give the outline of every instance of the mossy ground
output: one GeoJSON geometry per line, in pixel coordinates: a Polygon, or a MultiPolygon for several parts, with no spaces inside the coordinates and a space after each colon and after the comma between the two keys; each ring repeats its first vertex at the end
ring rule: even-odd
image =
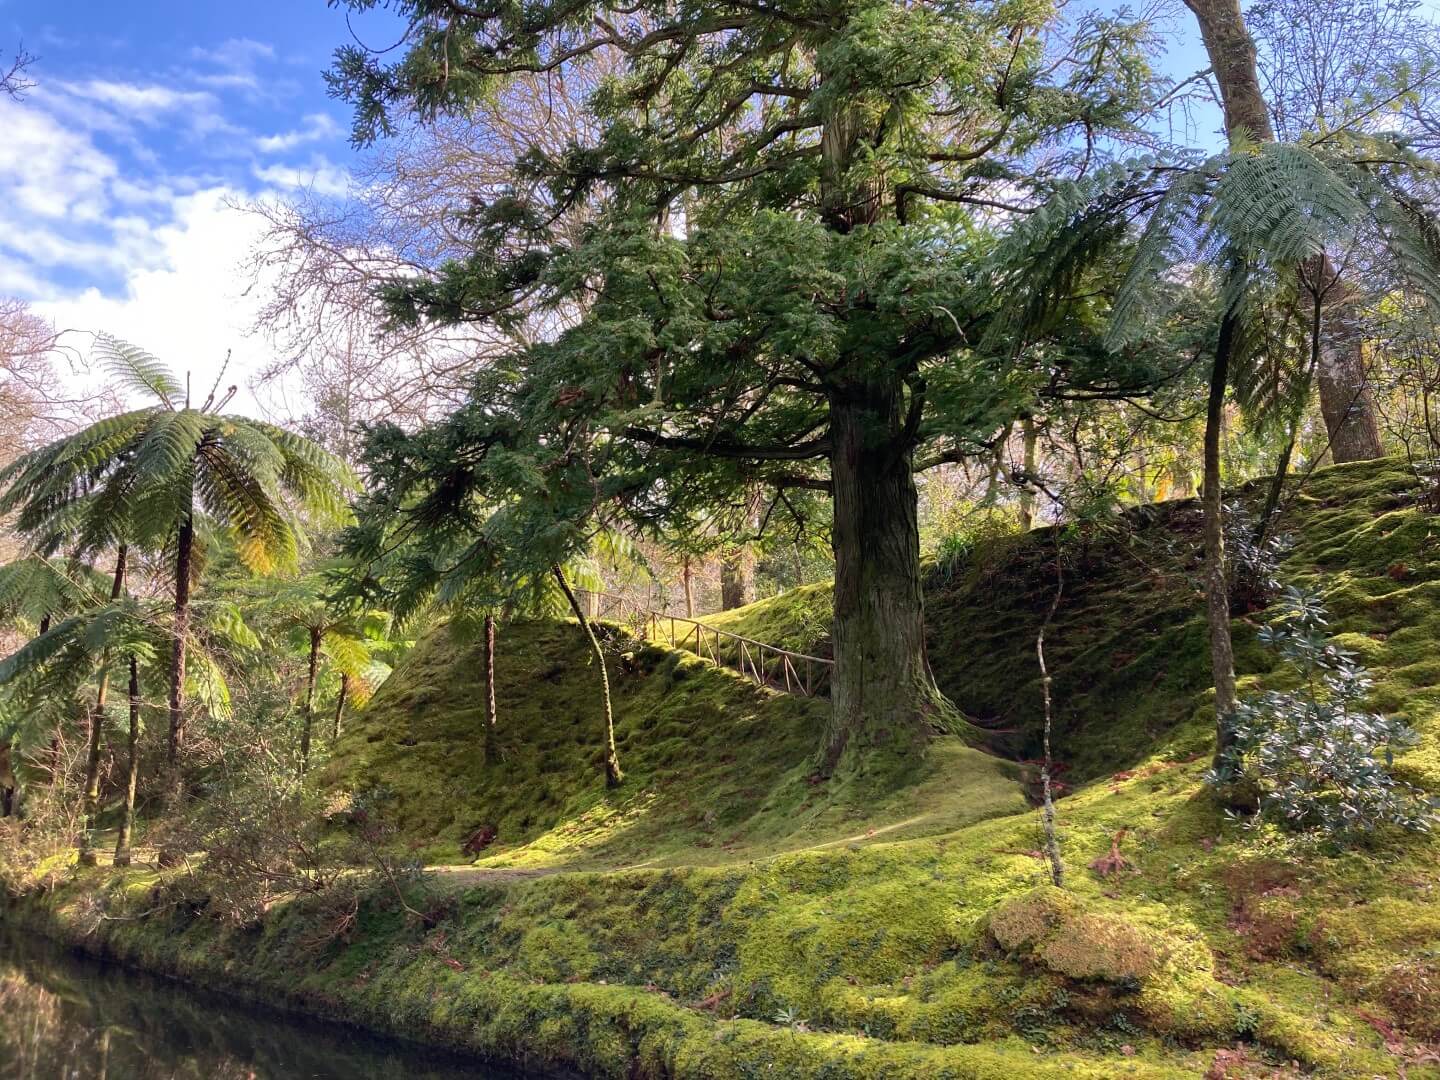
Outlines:
{"type": "MultiPolygon", "coordinates": [[[[365,1022],[524,1060],[573,1064],[596,1075],[705,1077],[1438,1076],[1433,986],[1440,949],[1440,845],[1431,837],[1380,836],[1371,847],[1342,854],[1226,820],[1200,784],[1210,724],[1187,504],[1150,510],[1156,524],[1122,551],[1104,534],[1068,554],[1066,596],[1048,639],[1072,792],[1058,805],[1067,892],[1049,891],[1034,811],[1025,807],[1015,766],[943,739],[912,788],[885,794],[860,771],[827,784],[810,782],[820,705],[761,691],[701,661],[649,647],[616,664],[617,721],[627,785],[607,795],[600,782],[593,673],[574,625],[515,627],[503,637],[500,670],[504,761],[482,766],[477,662],[470,648],[438,637],[412,656],[345,740],[322,782],[353,790],[385,782],[403,836],[428,858],[455,858],[468,829],[497,828],[482,864],[545,869],[543,876],[451,875],[426,927],[377,892],[347,938],[316,945],[317,902],[289,902],[251,929],[226,929],[193,912],[92,925],[97,892],[116,910],[149,908],[155,873],[88,871],[13,910],[155,968],[287,996],[365,1022]]],[[[1284,576],[1325,590],[1339,635],[1376,674],[1376,706],[1405,712],[1423,738],[1398,764],[1411,779],[1440,790],[1440,521],[1416,501],[1412,474],[1396,461],[1319,472],[1293,502],[1286,526],[1296,539],[1284,576]]],[[[931,582],[931,661],[950,696],[1024,754],[1035,719],[1033,634],[1053,589],[1054,534],[1040,532],[931,582]]],[[[805,647],[825,595],[817,589],[729,615],[738,631],[805,647]]],[[[1261,613],[1236,622],[1246,687],[1284,681],[1252,641],[1261,613]]]]}

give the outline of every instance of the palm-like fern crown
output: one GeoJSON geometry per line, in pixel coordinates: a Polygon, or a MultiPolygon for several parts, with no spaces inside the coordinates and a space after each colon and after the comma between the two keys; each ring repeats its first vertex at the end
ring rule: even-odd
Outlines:
{"type": "Polygon", "coordinates": [[[1220,315],[1231,318],[1237,333],[1233,370],[1239,400],[1263,421],[1289,402],[1301,385],[1288,344],[1300,267],[1335,250],[1359,250],[1382,257],[1386,279],[1440,306],[1440,233],[1427,204],[1414,192],[1436,180],[1436,164],[1411,153],[1399,141],[1353,137],[1328,143],[1241,145],[1207,159],[1170,163],[1147,159],[1103,170],[1085,181],[1059,186],[1048,203],[1009,234],[995,249],[983,286],[1018,298],[990,330],[991,340],[1023,340],[1038,333],[1083,276],[1101,273],[1123,255],[1126,267],[1113,293],[1106,342],[1117,350],[1151,337],[1192,290],[1213,285],[1220,315]]]}
{"type": "Polygon", "coordinates": [[[63,540],[73,539],[79,550],[95,550],[124,541],[147,546],[160,545],[191,515],[201,511],[231,532],[242,560],[252,571],[267,572],[296,565],[301,534],[296,514],[301,510],[333,523],[347,515],[346,493],[355,484],[346,466],[313,442],[271,424],[244,417],[191,407],[174,377],[149,353],[104,335],[96,349],[107,371],[123,388],[148,395],[154,404],[106,419],[18,459],[0,474],[0,513],[17,513],[16,527],[33,538],[41,550],[55,550],[63,540]]]}

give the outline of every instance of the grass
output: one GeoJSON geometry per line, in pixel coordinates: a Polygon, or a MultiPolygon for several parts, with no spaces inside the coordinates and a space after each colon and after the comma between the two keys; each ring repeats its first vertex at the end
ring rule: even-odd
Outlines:
{"type": "MultiPolygon", "coordinates": [[[[113,915],[149,910],[164,882],[152,871],[78,871],[48,892],[21,896],[7,914],[162,971],[238,986],[375,1026],[529,1062],[571,1064],[597,1076],[752,1077],[1436,1077],[1440,973],[1440,847],[1432,837],[1384,835],[1362,850],[1332,853],[1307,840],[1236,825],[1217,810],[1200,781],[1212,724],[1193,574],[1198,537],[1190,504],[1149,509],[1133,543],[1118,546],[1115,533],[1038,533],[984,550],[963,566],[930,570],[931,663],[950,697],[991,730],[994,744],[1022,757],[1033,747],[1036,693],[1032,637],[1052,594],[1057,539],[1066,562],[1066,596],[1047,639],[1071,790],[1058,806],[1067,889],[1050,889],[1020,766],[949,739],[937,740],[922,771],[899,791],[879,786],[865,771],[812,783],[821,704],[768,693],[700,659],[612,637],[618,737],[628,782],[616,793],[602,789],[594,671],[574,624],[516,625],[502,636],[499,685],[502,762],[483,765],[476,652],[465,642],[437,635],[406,662],[347,736],[320,781],[336,790],[390,789],[387,812],[422,859],[454,863],[474,830],[497,830],[474,872],[437,876],[409,900],[432,919],[410,920],[383,891],[367,898],[349,935],[316,945],[324,901],[282,903],[255,927],[227,928],[187,907],[136,920],[95,920],[97,904],[113,915]]],[[[1291,503],[1286,579],[1324,589],[1339,637],[1371,667],[1376,707],[1405,712],[1423,740],[1397,762],[1408,778],[1440,791],[1440,521],[1417,502],[1414,479],[1401,462],[1384,461],[1321,471],[1291,503]]],[[[814,588],[727,614],[726,629],[813,650],[827,596],[814,588]]],[[[1263,611],[1236,621],[1244,692],[1286,681],[1253,641],[1263,611]]]]}

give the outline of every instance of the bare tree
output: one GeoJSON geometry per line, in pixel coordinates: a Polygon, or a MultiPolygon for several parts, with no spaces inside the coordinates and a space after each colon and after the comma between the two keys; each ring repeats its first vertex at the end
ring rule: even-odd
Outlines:
{"type": "MultiPolygon", "coordinates": [[[[472,257],[477,247],[470,224],[475,206],[532,193],[514,163],[533,147],[546,154],[563,154],[576,132],[593,123],[583,103],[612,65],[607,56],[597,54],[571,72],[517,80],[488,107],[469,117],[416,125],[385,143],[357,169],[350,195],[339,200],[311,195],[294,202],[251,205],[267,226],[249,266],[256,285],[269,292],[256,324],[275,344],[280,357],[259,378],[260,387],[279,391],[299,384],[310,410],[304,421],[333,451],[352,457],[355,427],[381,419],[413,424],[454,408],[465,399],[472,370],[530,337],[553,333],[567,322],[564,314],[518,311],[501,328],[491,321],[454,326],[402,325],[388,318],[376,290],[390,279],[419,276],[449,260],[472,257]]],[[[577,229],[585,217],[583,207],[568,217],[577,229]]]]}
{"type": "Polygon", "coordinates": [[[28,90],[34,86],[34,82],[27,77],[26,72],[35,61],[35,57],[26,51],[22,43],[16,50],[8,67],[0,69],[0,95],[18,99],[28,90]]]}

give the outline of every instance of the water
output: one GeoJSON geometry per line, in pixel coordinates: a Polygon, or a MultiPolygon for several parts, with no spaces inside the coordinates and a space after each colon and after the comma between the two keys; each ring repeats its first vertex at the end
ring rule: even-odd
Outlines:
{"type": "Polygon", "coordinates": [[[515,1080],[517,1073],[369,1035],[342,1026],[319,1022],[240,1003],[233,999],[71,955],[58,947],[0,929],[0,1080],[330,1080],[515,1080]]]}

